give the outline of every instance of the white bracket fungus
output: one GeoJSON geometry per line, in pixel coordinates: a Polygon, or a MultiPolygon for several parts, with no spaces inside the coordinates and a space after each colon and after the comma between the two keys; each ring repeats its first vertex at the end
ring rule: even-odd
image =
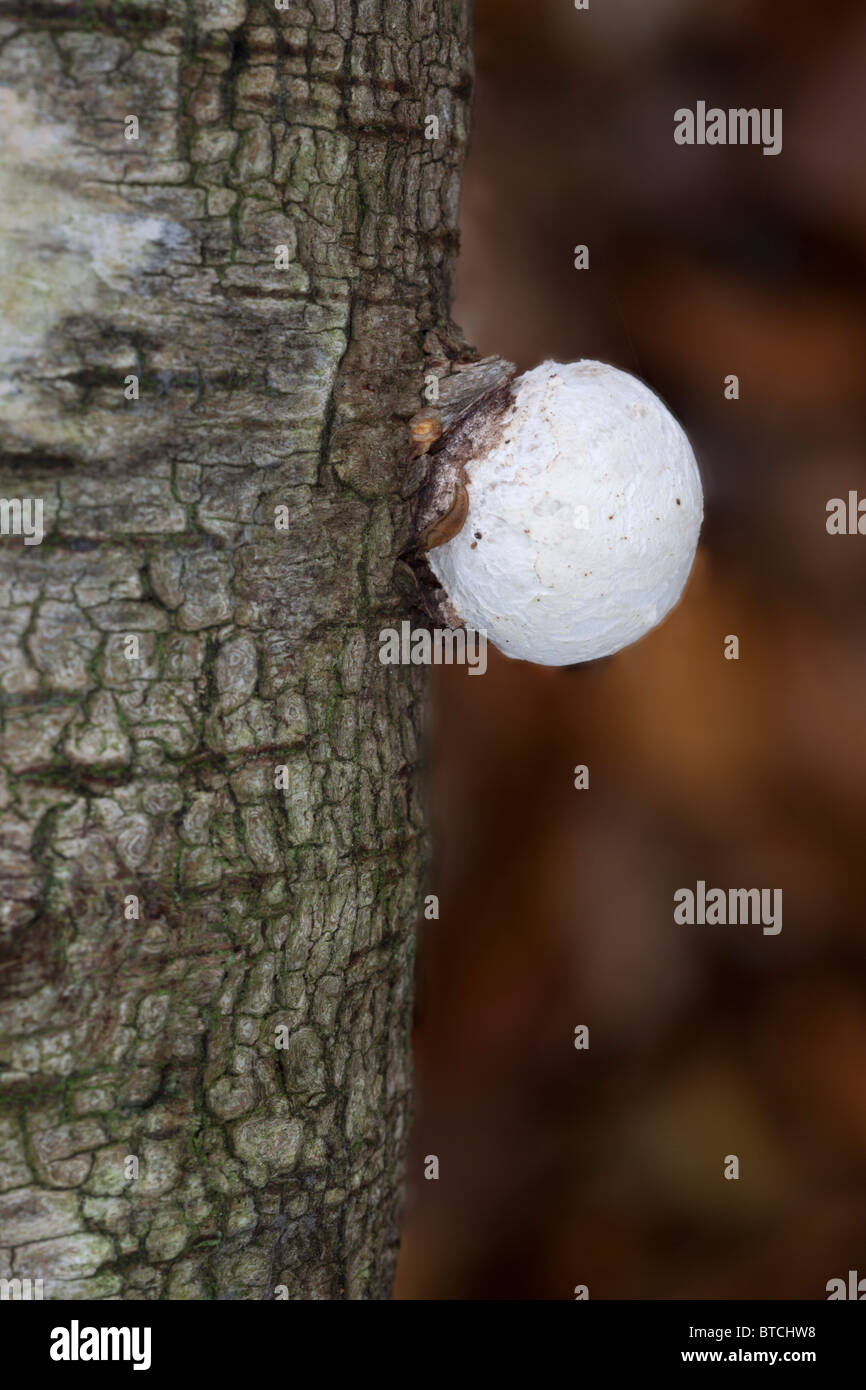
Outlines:
{"type": "Polygon", "coordinates": [[[432,441],[427,475],[415,508],[415,537],[440,590],[426,593],[429,610],[448,624],[482,630],[505,655],[543,664],[568,665],[610,655],[640,638],[658,624],[677,603],[692,567],[703,515],[702,485],[694,456],[685,432],[662,401],[641,381],[622,370],[590,360],[566,365],[547,362],[514,380],[511,365],[490,358],[461,372],[461,396],[445,400],[441,413],[424,411],[413,423],[412,440],[432,441]]]}

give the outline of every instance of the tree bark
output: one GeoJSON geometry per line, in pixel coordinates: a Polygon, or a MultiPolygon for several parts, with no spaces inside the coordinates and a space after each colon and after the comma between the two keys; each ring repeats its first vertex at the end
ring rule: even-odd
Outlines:
{"type": "Polygon", "coordinates": [[[0,1048],[0,1276],[45,1280],[45,1297],[182,1299],[387,1298],[392,1282],[409,1103],[413,933],[425,847],[416,783],[422,684],[417,670],[379,665],[377,633],[404,616],[393,573],[407,536],[406,422],[422,403],[425,335],[447,332],[471,75],[469,5],[448,0],[313,0],[286,8],[234,0],[7,0],[0,4],[0,291],[6,323],[0,355],[0,497],[43,499],[45,540],[0,537],[3,1044],[0,1048]],[[439,116],[440,139],[424,138],[427,115],[439,116]]]}

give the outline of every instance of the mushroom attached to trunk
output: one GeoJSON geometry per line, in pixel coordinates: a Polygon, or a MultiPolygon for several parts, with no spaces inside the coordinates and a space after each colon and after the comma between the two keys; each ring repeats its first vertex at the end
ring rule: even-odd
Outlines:
{"type": "Polygon", "coordinates": [[[426,560],[443,591],[436,610],[452,624],[482,630],[505,655],[543,664],[568,665],[610,655],[642,637],[666,616],[679,599],[693,564],[703,513],[701,480],[689,440],[669,409],[643,382],[622,370],[591,360],[570,364],[545,363],[490,394],[442,443],[440,454],[433,454],[426,496],[460,500],[453,527],[441,515],[426,529],[426,560]]]}

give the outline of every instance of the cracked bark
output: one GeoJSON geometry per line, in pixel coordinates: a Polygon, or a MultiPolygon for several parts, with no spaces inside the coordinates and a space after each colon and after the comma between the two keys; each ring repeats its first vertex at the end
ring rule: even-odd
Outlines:
{"type": "Polygon", "coordinates": [[[43,0],[0,4],[0,232],[6,252],[0,288],[5,326],[0,364],[0,496],[43,498],[46,534],[41,546],[0,538],[0,809],[3,823],[0,1090],[0,1277],[44,1278],[46,1297],[238,1299],[386,1297],[391,1289],[409,1101],[412,944],[425,842],[415,782],[421,683],[417,670],[379,666],[377,632],[404,617],[393,568],[407,537],[407,503],[400,490],[408,420],[422,403],[425,334],[447,332],[470,80],[470,7],[447,0],[314,0],[282,9],[240,0],[43,0]],[[441,139],[424,139],[424,118],[439,115],[441,139]],[[124,139],[126,116],[138,115],[139,140],[124,139]],[[139,400],[124,397],[129,376],[140,378],[139,400]]]}

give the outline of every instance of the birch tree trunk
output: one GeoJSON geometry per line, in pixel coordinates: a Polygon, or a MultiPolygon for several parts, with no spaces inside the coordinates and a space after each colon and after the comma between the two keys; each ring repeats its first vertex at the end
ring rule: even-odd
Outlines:
{"type": "Polygon", "coordinates": [[[45,540],[0,537],[3,1044],[0,1048],[0,1276],[45,1280],[45,1297],[182,1299],[379,1298],[391,1292],[409,1098],[413,933],[424,848],[415,781],[421,684],[416,670],[379,665],[377,633],[403,616],[393,571],[408,530],[401,484],[408,418],[422,403],[425,335],[447,331],[471,70],[469,5],[448,0],[308,0],[307,5],[221,0],[6,0],[0,6],[1,498],[43,500],[45,540]],[[427,116],[440,118],[439,140],[424,137],[427,116]]]}

